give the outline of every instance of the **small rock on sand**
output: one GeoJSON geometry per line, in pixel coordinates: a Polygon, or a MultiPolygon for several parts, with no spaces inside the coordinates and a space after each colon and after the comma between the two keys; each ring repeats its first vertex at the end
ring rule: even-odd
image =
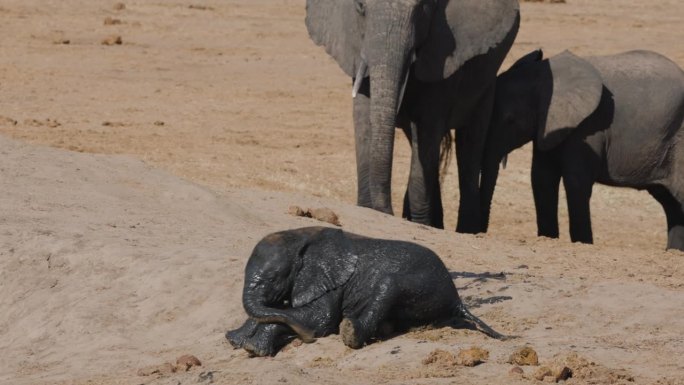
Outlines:
{"type": "Polygon", "coordinates": [[[28,119],[24,120],[24,124],[28,126],[37,127],[42,127],[46,126],[51,128],[55,128],[61,126],[61,123],[54,119],[53,119],[48,118],[43,120],[35,119],[28,119]]]}
{"type": "Polygon", "coordinates": [[[533,378],[537,380],[542,381],[548,376],[552,376],[553,374],[552,369],[546,366],[541,366],[533,373],[533,378]]]}
{"type": "Polygon", "coordinates": [[[422,360],[422,365],[432,365],[434,364],[442,366],[452,366],[456,364],[456,356],[451,353],[441,349],[436,349],[429,354],[426,358],[422,360]]]}
{"type": "Polygon", "coordinates": [[[200,366],[202,365],[199,359],[193,355],[184,355],[179,357],[176,361],[176,371],[187,371],[191,368],[195,366],[200,366]]]}
{"type": "Polygon", "coordinates": [[[188,6],[189,9],[202,10],[210,10],[208,11],[214,10],[214,8],[209,6],[194,4],[192,4],[188,6]]]}
{"type": "Polygon", "coordinates": [[[8,117],[2,116],[0,116],[0,125],[16,125],[18,124],[17,120],[8,117]]]}
{"type": "Polygon", "coordinates": [[[341,226],[338,215],[328,208],[304,209],[296,205],[289,206],[288,212],[290,215],[304,217],[312,218],[338,226],[341,226]]]}
{"type": "Polygon", "coordinates": [[[489,357],[489,353],[488,351],[478,347],[470,347],[472,348],[460,350],[457,356],[456,360],[456,364],[459,365],[471,367],[478,365],[486,361],[489,357]]]}
{"type": "Polygon", "coordinates": [[[320,357],[320,356],[315,358],[309,363],[309,367],[314,368],[323,368],[332,367],[336,364],[335,363],[333,359],[329,357],[320,357]]]}
{"type": "Polygon", "coordinates": [[[118,19],[110,17],[106,17],[104,20],[104,25],[118,25],[122,23],[120,19],[118,19]]]}
{"type": "Polygon", "coordinates": [[[536,351],[528,346],[520,348],[513,352],[509,358],[508,363],[519,365],[533,365],[535,366],[539,364],[538,355],[536,351]]]}
{"type": "Polygon", "coordinates": [[[555,379],[556,382],[562,381],[566,380],[572,376],[572,370],[566,366],[559,366],[553,368],[553,375],[555,379]]]}
{"type": "Polygon", "coordinates": [[[339,218],[336,213],[334,213],[331,209],[323,207],[325,208],[321,208],[311,209],[309,211],[311,215],[314,219],[332,224],[336,226],[341,226],[341,223],[339,222],[339,218]]]}
{"type": "Polygon", "coordinates": [[[597,384],[627,384],[635,381],[633,376],[626,369],[617,369],[609,368],[591,361],[574,352],[568,353],[561,353],[555,356],[548,366],[553,369],[553,373],[559,380],[566,379],[571,377],[583,383],[585,382],[597,384]]]}
{"type": "Polygon", "coordinates": [[[556,383],[554,382],[564,381],[571,377],[572,377],[572,370],[566,366],[551,365],[553,366],[541,366],[533,373],[533,378],[540,381],[549,382],[556,383]]]}
{"type": "Polygon", "coordinates": [[[288,214],[295,216],[305,217],[307,212],[300,207],[296,205],[293,205],[288,208],[288,214]]]}
{"type": "Polygon", "coordinates": [[[118,36],[111,36],[104,39],[101,42],[102,45],[109,45],[107,46],[116,45],[121,45],[122,43],[122,37],[117,35],[118,36]]]}

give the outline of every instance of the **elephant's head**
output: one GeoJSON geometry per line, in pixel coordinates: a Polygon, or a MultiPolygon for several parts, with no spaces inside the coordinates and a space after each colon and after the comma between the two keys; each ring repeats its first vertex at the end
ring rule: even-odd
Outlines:
{"type": "Polygon", "coordinates": [[[516,0],[307,0],[306,24],[312,40],[325,48],[347,74],[355,79],[353,93],[357,92],[362,81],[369,77],[371,142],[370,183],[372,208],[391,213],[390,190],[392,157],[396,116],[402,101],[403,94],[411,67],[418,80],[429,82],[439,81],[450,76],[472,57],[483,54],[501,42],[518,20],[518,4],[516,0]]]}
{"type": "Polygon", "coordinates": [[[274,233],[262,239],[255,247],[247,263],[243,294],[243,305],[248,315],[261,323],[283,323],[288,325],[306,342],[314,338],[313,332],[301,324],[296,317],[292,317],[288,310],[301,307],[315,300],[345,284],[356,270],[357,256],[349,248],[344,233],[340,230],[321,227],[311,227],[274,233]]]}
{"type": "MultiPolygon", "coordinates": [[[[534,140],[537,149],[543,151],[551,150],[560,144],[568,135],[598,108],[603,92],[603,81],[600,74],[592,64],[568,51],[544,60],[542,50],[537,50],[518,60],[512,67],[497,78],[495,103],[483,161],[481,188],[483,206],[490,207],[500,163],[504,164],[508,153],[534,140]]],[[[484,218],[487,222],[489,212],[487,211],[484,218]]]]}

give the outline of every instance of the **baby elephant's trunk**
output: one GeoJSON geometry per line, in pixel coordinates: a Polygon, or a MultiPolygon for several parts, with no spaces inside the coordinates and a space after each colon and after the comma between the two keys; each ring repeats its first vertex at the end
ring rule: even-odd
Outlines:
{"type": "Polygon", "coordinates": [[[243,305],[247,314],[257,322],[262,324],[269,323],[281,323],[290,327],[303,341],[308,343],[315,341],[315,333],[293,317],[291,317],[286,309],[273,308],[266,305],[267,301],[265,296],[262,292],[251,289],[246,289],[243,294],[243,305]]]}

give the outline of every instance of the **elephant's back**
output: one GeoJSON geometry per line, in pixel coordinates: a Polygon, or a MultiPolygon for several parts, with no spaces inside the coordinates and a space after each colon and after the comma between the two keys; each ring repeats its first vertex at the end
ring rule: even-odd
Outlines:
{"type": "Polygon", "coordinates": [[[596,57],[587,59],[601,72],[606,88],[611,94],[614,107],[611,126],[606,135],[606,157],[609,182],[621,185],[636,187],[644,183],[657,183],[668,174],[668,156],[673,139],[681,128],[684,111],[684,73],[676,64],[660,54],[648,51],[631,51],[616,55],[596,57]]]}
{"type": "Polygon", "coordinates": [[[429,270],[434,273],[441,272],[448,272],[442,261],[436,253],[426,247],[410,242],[392,240],[372,239],[366,239],[355,242],[360,256],[360,260],[364,260],[376,266],[380,266],[385,272],[396,274],[409,273],[414,273],[423,270],[429,270]]]}
{"type": "Polygon", "coordinates": [[[633,50],[613,55],[597,56],[586,57],[586,60],[596,67],[606,81],[615,80],[621,76],[625,76],[631,79],[642,79],[647,82],[662,79],[669,82],[679,82],[680,88],[684,82],[684,73],[680,67],[674,62],[665,56],[656,52],[645,50],[633,50]]]}
{"type": "Polygon", "coordinates": [[[628,119],[632,121],[647,123],[652,123],[654,118],[672,115],[674,111],[680,109],[684,100],[684,71],[675,63],[663,55],[651,51],[637,50],[614,55],[591,57],[586,59],[600,72],[605,86],[610,92],[615,102],[616,110],[616,119],[628,119]]]}

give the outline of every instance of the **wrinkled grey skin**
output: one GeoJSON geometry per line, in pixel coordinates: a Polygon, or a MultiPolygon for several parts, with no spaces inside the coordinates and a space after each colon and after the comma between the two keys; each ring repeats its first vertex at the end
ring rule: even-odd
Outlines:
{"type": "Polygon", "coordinates": [[[412,147],[411,169],[404,204],[404,218],[443,229],[443,213],[439,179],[440,143],[450,129],[456,129],[456,148],[459,176],[460,200],[457,231],[471,233],[481,232],[479,182],[482,153],[492,107],[496,74],[517,33],[519,24],[519,6],[517,0],[307,0],[306,25],[312,40],[325,49],[354,81],[355,96],[353,106],[355,132],[358,188],[357,204],[392,214],[391,191],[392,160],[395,128],[400,126],[407,135],[412,147]]]}
{"type": "Polygon", "coordinates": [[[663,207],[667,216],[668,248],[684,250],[684,73],[675,63],[656,53],[645,51],[633,51],[611,56],[579,58],[568,51],[543,61],[541,51],[536,51],[521,59],[498,78],[496,100],[483,168],[482,188],[483,202],[490,204],[498,171],[498,164],[504,155],[530,141],[534,141],[532,172],[532,184],[537,214],[538,235],[556,238],[559,234],[557,214],[559,184],[562,177],[566,192],[572,242],[593,243],[589,204],[593,183],[647,190],[663,207]]]}
{"type": "Polygon", "coordinates": [[[423,325],[464,325],[499,339],[505,338],[468,311],[461,302],[449,272],[437,255],[428,249],[413,243],[368,238],[326,227],[310,227],[274,233],[265,237],[256,246],[246,265],[243,304],[249,318],[240,328],[227,332],[226,337],[235,348],[242,348],[257,356],[275,355],[282,347],[296,336],[309,343],[316,338],[339,332],[345,344],[353,348],[360,348],[374,339],[386,337],[390,333],[404,331],[411,327],[423,325]]]}

